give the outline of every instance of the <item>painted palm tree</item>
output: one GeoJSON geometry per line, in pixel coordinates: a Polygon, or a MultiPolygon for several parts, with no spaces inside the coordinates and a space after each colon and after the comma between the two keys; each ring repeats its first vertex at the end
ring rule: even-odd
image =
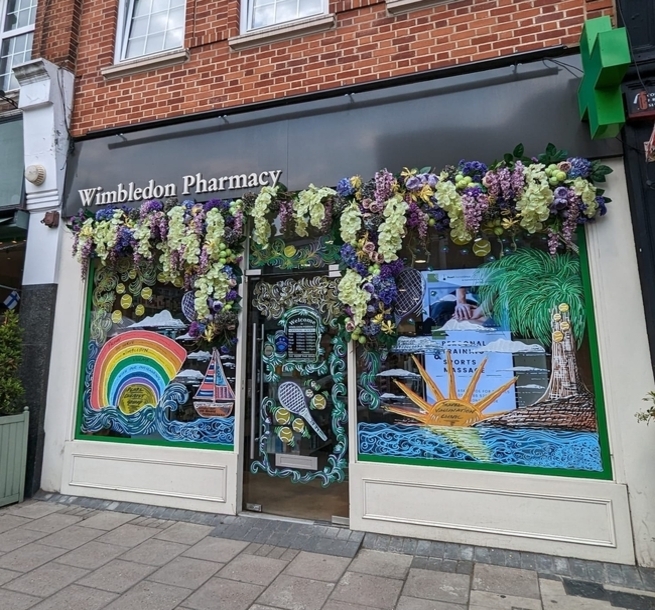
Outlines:
{"type": "Polygon", "coordinates": [[[576,342],[580,344],[584,334],[586,321],[584,296],[579,257],[570,253],[552,255],[537,249],[521,249],[514,253],[484,265],[485,282],[480,291],[483,302],[488,304],[494,316],[499,319],[509,315],[511,333],[521,337],[534,338],[544,345],[552,345],[552,370],[548,389],[536,403],[554,401],[580,394],[588,393],[579,376],[576,357],[576,342]]]}

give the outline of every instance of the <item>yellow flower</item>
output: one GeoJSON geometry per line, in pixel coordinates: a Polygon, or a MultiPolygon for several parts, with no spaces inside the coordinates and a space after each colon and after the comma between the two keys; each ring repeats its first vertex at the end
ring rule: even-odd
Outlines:
{"type": "Polygon", "coordinates": [[[382,313],[379,314],[373,317],[372,321],[377,324],[382,324],[384,320],[384,317],[382,313]]]}
{"type": "Polygon", "coordinates": [[[402,178],[403,177],[412,177],[410,176],[416,175],[417,171],[416,169],[410,169],[406,167],[404,167],[401,173],[402,178]]]}
{"type": "Polygon", "coordinates": [[[389,334],[393,333],[395,329],[395,325],[391,322],[387,321],[383,321],[381,325],[381,329],[383,333],[389,334]]]}
{"type": "Polygon", "coordinates": [[[433,190],[428,184],[424,184],[419,194],[420,200],[421,198],[424,202],[429,203],[432,196],[433,196],[434,192],[433,190]]]}

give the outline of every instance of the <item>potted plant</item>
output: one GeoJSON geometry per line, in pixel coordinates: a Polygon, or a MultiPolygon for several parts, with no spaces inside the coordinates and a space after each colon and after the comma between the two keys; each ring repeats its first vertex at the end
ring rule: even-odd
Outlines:
{"type": "Polygon", "coordinates": [[[24,388],[18,376],[21,361],[22,341],[18,317],[15,313],[9,311],[0,317],[0,506],[22,501],[24,493],[29,417],[28,409],[23,407],[24,388]]]}

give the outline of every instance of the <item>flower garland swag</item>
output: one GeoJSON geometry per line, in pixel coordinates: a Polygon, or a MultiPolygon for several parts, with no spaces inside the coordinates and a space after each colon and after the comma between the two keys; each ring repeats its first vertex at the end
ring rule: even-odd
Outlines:
{"type": "Polygon", "coordinates": [[[366,183],[358,175],[340,180],[335,189],[311,187],[294,196],[281,187],[265,187],[256,195],[243,197],[244,209],[253,219],[253,240],[264,249],[270,242],[271,214],[279,215],[284,231],[293,219],[297,236],[307,236],[308,226],[323,234],[335,228],[343,243],[340,253],[344,275],[339,285],[339,298],[343,305],[345,329],[350,338],[361,343],[393,344],[396,336],[394,309],[398,295],[397,278],[406,265],[400,257],[401,250],[417,240],[426,247],[431,237],[448,237],[457,245],[473,244],[473,252],[482,257],[491,252],[490,238],[540,233],[547,235],[549,251],[554,256],[560,247],[575,250],[574,236],[577,226],[604,215],[609,201],[595,184],[603,181],[612,170],[596,161],[573,157],[549,143],[545,152],[537,157],[526,158],[522,144],[489,167],[482,162],[461,160],[457,166],[448,166],[437,174],[431,168],[405,169],[397,176],[383,169],[366,183]]]}
{"type": "Polygon", "coordinates": [[[85,210],[73,217],[68,225],[74,235],[73,253],[82,265],[82,275],[86,275],[92,258],[96,258],[104,265],[115,266],[120,259],[131,258],[135,264],[152,263],[158,271],[157,280],[194,292],[194,316],[188,332],[190,336],[218,343],[226,350],[235,343],[240,299],[237,288],[241,275],[240,266],[245,238],[243,209],[240,201],[229,202],[213,199],[203,204],[188,200],[179,205],[175,197],[163,201],[147,200],[139,208],[115,207],[104,208],[95,213],[85,210]]]}

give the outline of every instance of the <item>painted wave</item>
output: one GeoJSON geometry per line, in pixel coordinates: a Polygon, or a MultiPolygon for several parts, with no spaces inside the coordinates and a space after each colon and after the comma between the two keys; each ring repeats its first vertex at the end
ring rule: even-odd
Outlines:
{"type": "MultiPolygon", "coordinates": [[[[489,459],[484,462],[515,466],[602,471],[602,465],[599,441],[597,433],[548,430],[490,428],[478,428],[480,441],[488,448],[489,459]]],[[[419,458],[476,462],[481,461],[466,451],[464,443],[455,444],[446,436],[419,426],[360,423],[358,429],[360,454],[394,457],[419,458]]]]}

